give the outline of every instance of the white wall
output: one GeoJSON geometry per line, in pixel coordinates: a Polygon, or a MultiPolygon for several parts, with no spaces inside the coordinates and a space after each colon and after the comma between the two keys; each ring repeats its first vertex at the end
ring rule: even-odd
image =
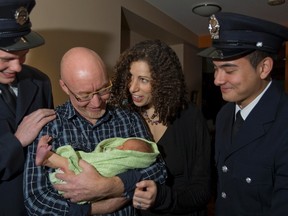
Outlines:
{"type": "MultiPolygon", "coordinates": [[[[188,54],[194,55],[189,57],[189,61],[185,61],[186,50],[184,53],[184,47],[182,46],[181,56],[181,60],[184,65],[184,70],[190,88],[195,88],[190,85],[201,81],[193,81],[194,77],[199,80],[199,75],[194,76],[194,74],[200,73],[199,68],[192,64],[194,58],[198,65],[198,58],[195,54],[197,50],[197,37],[192,33],[143,0],[37,0],[36,5],[30,16],[32,23],[32,29],[38,32],[47,40],[45,45],[31,50],[27,59],[27,63],[32,65],[47,73],[52,82],[55,105],[63,103],[67,98],[60,88],[58,83],[59,77],[59,67],[61,58],[68,49],[77,46],[85,46],[94,50],[100,54],[106,63],[110,73],[120,53],[121,45],[121,8],[124,8],[136,14],[142,18],[139,20],[130,20],[133,30],[140,34],[143,30],[142,26],[141,19],[146,21],[154,25],[162,31],[168,32],[166,34],[177,38],[184,43],[188,44],[189,50],[188,54]],[[188,68],[187,72],[185,68],[188,68]]],[[[146,27],[145,34],[150,31],[150,38],[157,32],[146,27]]]]}

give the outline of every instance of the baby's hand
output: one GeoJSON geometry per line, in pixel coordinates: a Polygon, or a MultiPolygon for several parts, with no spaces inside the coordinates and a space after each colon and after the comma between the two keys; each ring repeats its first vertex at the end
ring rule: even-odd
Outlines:
{"type": "Polygon", "coordinates": [[[45,135],[40,138],[40,139],[37,146],[36,159],[35,163],[37,166],[41,166],[46,159],[46,157],[52,148],[52,146],[48,144],[52,139],[53,138],[48,135],[45,135]]]}

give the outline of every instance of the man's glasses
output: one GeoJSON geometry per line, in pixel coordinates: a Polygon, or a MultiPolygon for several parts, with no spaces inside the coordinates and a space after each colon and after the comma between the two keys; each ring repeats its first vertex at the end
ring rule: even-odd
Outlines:
{"type": "Polygon", "coordinates": [[[75,98],[78,102],[85,102],[90,101],[93,97],[94,95],[98,95],[100,97],[104,96],[110,93],[111,91],[112,86],[112,82],[110,80],[109,86],[103,88],[97,91],[89,93],[89,94],[82,95],[80,96],[81,95],[76,95],[76,94],[72,92],[66,84],[65,85],[67,88],[75,98]]]}

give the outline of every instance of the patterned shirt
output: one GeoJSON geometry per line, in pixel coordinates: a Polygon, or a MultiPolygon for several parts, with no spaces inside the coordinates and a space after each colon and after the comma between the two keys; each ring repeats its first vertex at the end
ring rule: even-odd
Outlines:
{"type": "MultiPolygon", "coordinates": [[[[77,204],[73,204],[61,196],[53,187],[48,178],[49,173],[54,171],[53,169],[35,165],[35,158],[38,141],[40,137],[47,134],[53,137],[52,144],[52,149],[56,149],[63,145],[70,144],[74,149],[89,152],[93,151],[98,143],[105,139],[113,137],[140,137],[151,140],[150,135],[145,125],[138,114],[130,111],[107,106],[105,115],[98,120],[94,126],[77,113],[69,101],[64,104],[56,108],[57,116],[55,120],[49,123],[44,127],[35,140],[32,145],[28,146],[28,152],[24,174],[24,187],[25,205],[28,211],[29,215],[33,215],[37,216],[41,215],[58,216],[71,215],[76,214],[71,212],[78,212],[77,216],[84,214],[85,205],[77,204]]],[[[132,198],[136,182],[142,179],[152,179],[160,183],[164,183],[167,175],[163,161],[161,159],[149,167],[144,169],[136,170],[131,170],[125,173],[118,175],[123,182],[125,190],[125,194],[128,199],[132,198]]],[[[109,215],[129,216],[134,214],[133,206],[129,205],[114,213],[109,215]]]]}

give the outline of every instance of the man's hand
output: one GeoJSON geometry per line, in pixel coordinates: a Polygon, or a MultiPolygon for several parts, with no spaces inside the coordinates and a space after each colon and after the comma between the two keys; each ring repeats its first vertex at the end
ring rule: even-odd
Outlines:
{"type": "Polygon", "coordinates": [[[56,190],[64,192],[63,194],[64,198],[68,199],[72,202],[74,202],[100,200],[115,197],[121,197],[124,191],[124,186],[120,178],[116,177],[107,178],[100,175],[94,167],[88,163],[83,160],[79,160],[79,165],[83,171],[77,175],[69,173],[60,173],[56,174],[56,178],[63,180],[66,184],[55,184],[54,187],[56,190]]]}
{"type": "Polygon", "coordinates": [[[15,133],[16,138],[19,140],[23,147],[25,147],[33,142],[34,139],[36,138],[40,131],[43,127],[45,125],[49,122],[55,119],[56,117],[55,111],[52,109],[39,109],[35,111],[24,117],[22,121],[19,125],[16,132],[15,133]]]}
{"type": "Polygon", "coordinates": [[[118,210],[127,203],[130,201],[125,198],[126,197],[115,197],[117,198],[113,198],[102,200],[95,202],[92,203],[92,208],[91,213],[92,215],[97,214],[107,214],[115,212],[118,210]]]}
{"type": "Polygon", "coordinates": [[[157,188],[156,183],[152,180],[144,180],[137,183],[136,186],[135,192],[133,198],[133,205],[134,207],[139,209],[146,210],[150,208],[154,205],[157,194],[157,188]]]}

